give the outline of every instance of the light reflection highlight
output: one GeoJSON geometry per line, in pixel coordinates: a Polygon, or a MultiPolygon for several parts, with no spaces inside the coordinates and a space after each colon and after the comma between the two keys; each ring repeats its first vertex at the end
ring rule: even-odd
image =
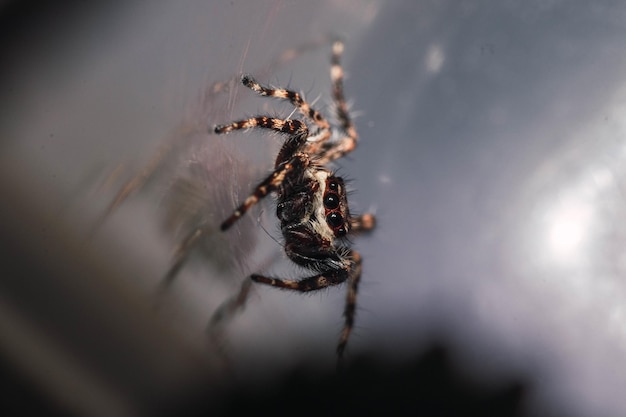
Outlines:
{"type": "Polygon", "coordinates": [[[434,73],[438,73],[441,69],[445,61],[445,55],[442,49],[439,45],[433,44],[428,49],[426,57],[426,65],[429,72],[434,73]]]}
{"type": "Polygon", "coordinates": [[[566,199],[560,200],[556,206],[552,210],[548,212],[547,219],[548,224],[547,233],[547,241],[549,252],[552,258],[560,263],[575,263],[582,258],[585,254],[593,221],[593,207],[591,203],[583,199],[572,196],[566,199]]]}
{"type": "Polygon", "coordinates": [[[542,224],[544,248],[546,252],[542,255],[550,262],[565,266],[580,266],[589,260],[593,256],[595,243],[602,228],[606,228],[603,212],[606,208],[608,191],[615,192],[615,186],[614,175],[608,167],[591,166],[575,180],[575,184],[557,193],[554,197],[547,200],[542,213],[542,224]]]}

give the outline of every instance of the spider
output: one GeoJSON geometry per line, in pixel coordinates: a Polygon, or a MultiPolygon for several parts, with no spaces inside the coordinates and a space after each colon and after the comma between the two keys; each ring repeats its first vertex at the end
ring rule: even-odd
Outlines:
{"type": "Polygon", "coordinates": [[[347,236],[374,229],[375,217],[371,214],[352,216],[348,207],[345,182],[328,167],[329,163],[353,151],[357,145],[358,134],[349,116],[343,90],[343,70],[340,64],[343,47],[342,41],[334,41],[332,45],[331,70],[332,93],[340,135],[334,135],[331,125],[321,113],[310,106],[299,93],[288,89],[272,88],[262,85],[249,75],[242,75],[241,83],[259,95],[289,101],[302,116],[303,120],[274,118],[267,116],[258,116],[217,126],[213,129],[216,134],[226,134],[235,130],[261,128],[272,130],[285,135],[286,139],[277,156],[273,172],[258,185],[252,193],[221,225],[221,231],[227,230],[253,206],[272,192],[277,198],[276,212],[284,239],[284,252],[294,263],[314,271],[314,275],[300,279],[284,279],[252,274],[249,278],[254,282],[279,288],[303,292],[315,291],[347,282],[348,287],[344,313],[345,321],[337,347],[338,359],[342,359],[345,348],[354,325],[357,292],[362,270],[360,254],[348,246],[347,236]]]}

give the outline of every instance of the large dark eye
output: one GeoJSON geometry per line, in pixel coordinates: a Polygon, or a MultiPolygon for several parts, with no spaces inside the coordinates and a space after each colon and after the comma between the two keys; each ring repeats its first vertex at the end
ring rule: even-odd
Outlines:
{"type": "Polygon", "coordinates": [[[335,228],[341,226],[343,223],[343,217],[338,213],[334,212],[329,214],[326,218],[327,223],[332,227],[335,228]]]}
{"type": "Polygon", "coordinates": [[[339,205],[339,198],[337,194],[331,193],[329,193],[325,195],[324,200],[324,206],[328,209],[332,209],[330,210],[337,208],[339,205]]]}
{"type": "Polygon", "coordinates": [[[335,180],[331,180],[328,184],[329,189],[334,190],[332,191],[337,191],[339,188],[339,183],[335,180]]]}

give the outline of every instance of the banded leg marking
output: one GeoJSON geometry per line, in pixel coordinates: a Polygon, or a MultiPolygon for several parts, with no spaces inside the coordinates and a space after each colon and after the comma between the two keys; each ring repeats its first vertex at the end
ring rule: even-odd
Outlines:
{"type": "Polygon", "coordinates": [[[258,127],[273,130],[281,133],[285,133],[293,135],[302,135],[306,136],[308,133],[308,129],[306,125],[300,121],[296,120],[285,120],[264,116],[257,116],[245,120],[237,121],[224,125],[216,125],[214,128],[214,133],[219,134],[226,134],[236,130],[243,130],[258,127]]]}
{"type": "Polygon", "coordinates": [[[298,171],[306,168],[309,163],[309,158],[306,154],[298,153],[289,161],[279,165],[270,175],[257,186],[252,194],[234,211],[232,215],[223,222],[220,227],[222,231],[227,230],[249,210],[253,206],[261,199],[265,197],[270,193],[277,189],[283,182],[286,176],[295,170],[298,171]]]}
{"type": "Polygon", "coordinates": [[[329,123],[320,112],[312,108],[303,98],[299,93],[291,90],[279,88],[274,89],[260,85],[251,75],[242,75],[242,84],[262,96],[267,96],[287,100],[304,116],[308,118],[317,125],[320,130],[324,131],[328,131],[328,136],[330,136],[330,125],[329,123]]]}

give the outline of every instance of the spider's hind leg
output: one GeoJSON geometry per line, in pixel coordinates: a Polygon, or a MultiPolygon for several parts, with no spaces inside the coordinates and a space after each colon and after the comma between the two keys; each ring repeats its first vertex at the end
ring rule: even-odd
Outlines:
{"type": "Polygon", "coordinates": [[[338,285],[346,281],[347,275],[344,270],[338,269],[340,270],[332,270],[313,276],[300,280],[293,280],[268,277],[256,274],[251,275],[252,281],[279,288],[292,290],[300,292],[305,292],[316,291],[331,286],[338,285]]]}
{"type": "Polygon", "coordinates": [[[244,130],[258,127],[276,131],[280,133],[285,133],[295,135],[308,135],[308,128],[301,122],[297,120],[286,120],[264,116],[256,116],[248,119],[237,121],[224,125],[216,125],[213,129],[214,133],[219,134],[226,134],[236,130],[244,130]]]}
{"type": "Polygon", "coordinates": [[[254,274],[250,277],[252,281],[279,288],[292,290],[300,292],[307,292],[319,290],[327,287],[341,284],[347,281],[348,288],[344,310],[344,324],[337,347],[338,361],[342,360],[344,351],[355,323],[357,293],[362,271],[361,262],[361,255],[352,249],[347,255],[348,262],[346,264],[344,269],[332,269],[311,277],[300,280],[292,280],[275,278],[254,274]]]}
{"type": "Polygon", "coordinates": [[[343,42],[336,40],[332,45],[331,68],[330,72],[332,85],[332,94],[335,106],[336,116],[343,135],[339,140],[331,142],[325,143],[322,152],[321,163],[326,163],[342,157],[351,152],[355,149],[358,141],[358,134],[349,114],[348,107],[345,97],[343,84],[344,72],[340,62],[344,47],[343,42]]]}
{"type": "Polygon", "coordinates": [[[346,303],[344,309],[344,324],[337,347],[338,360],[341,362],[344,352],[355,322],[357,296],[358,288],[360,282],[362,270],[360,254],[356,251],[352,250],[349,255],[352,262],[352,268],[348,280],[348,288],[346,298],[346,303]]]}

